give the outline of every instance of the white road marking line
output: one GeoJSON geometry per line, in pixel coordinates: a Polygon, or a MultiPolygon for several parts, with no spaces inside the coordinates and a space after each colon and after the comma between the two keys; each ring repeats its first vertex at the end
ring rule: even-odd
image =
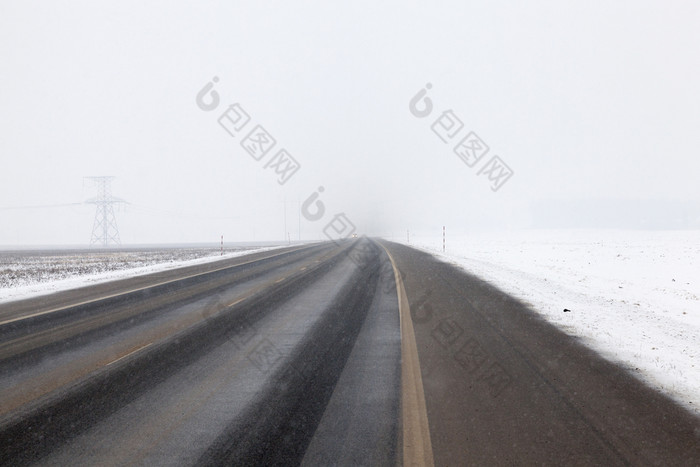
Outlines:
{"type": "Polygon", "coordinates": [[[105,366],[108,366],[113,364],[123,359],[152,345],[154,343],[149,343],[130,352],[106,364],[105,366]]]}

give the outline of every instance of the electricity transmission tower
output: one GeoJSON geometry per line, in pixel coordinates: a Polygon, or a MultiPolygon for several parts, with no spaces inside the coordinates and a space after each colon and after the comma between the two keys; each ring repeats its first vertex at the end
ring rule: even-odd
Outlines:
{"type": "Polygon", "coordinates": [[[110,176],[102,176],[98,177],[85,177],[96,182],[98,190],[98,196],[85,201],[90,204],[96,204],[96,210],[91,240],[90,245],[99,244],[104,246],[115,245],[120,245],[120,239],[115,217],[114,212],[113,205],[124,201],[121,199],[113,197],[111,193],[111,182],[116,177],[110,176]]]}

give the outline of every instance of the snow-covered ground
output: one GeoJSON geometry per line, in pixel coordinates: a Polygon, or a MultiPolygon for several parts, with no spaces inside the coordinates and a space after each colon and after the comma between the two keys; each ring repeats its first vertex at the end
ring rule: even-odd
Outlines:
{"type": "Polygon", "coordinates": [[[104,250],[0,251],[0,303],[61,291],[94,284],[186,266],[205,263],[282,247],[259,247],[228,249],[221,255],[217,248],[173,248],[148,250],[144,249],[104,250]]]}
{"type": "Polygon", "coordinates": [[[696,414],[700,414],[700,231],[593,231],[527,231],[447,237],[446,252],[442,253],[442,233],[433,236],[410,238],[411,245],[420,247],[451,263],[456,264],[518,298],[569,334],[577,336],[605,357],[622,364],[639,377],[677,400],[696,414]]]}

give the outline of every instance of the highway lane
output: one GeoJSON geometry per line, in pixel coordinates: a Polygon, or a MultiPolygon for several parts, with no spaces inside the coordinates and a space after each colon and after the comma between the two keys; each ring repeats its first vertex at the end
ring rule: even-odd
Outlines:
{"type": "Polygon", "coordinates": [[[57,294],[41,297],[4,305],[0,310],[5,319],[0,322],[0,330],[3,338],[0,344],[0,361],[46,347],[55,342],[61,342],[64,346],[68,344],[68,338],[84,334],[92,330],[103,332],[105,327],[127,321],[132,325],[136,319],[148,318],[148,313],[176,304],[180,304],[219,292],[233,282],[239,283],[244,279],[253,279],[277,267],[287,266],[294,261],[312,254],[319,248],[329,248],[317,246],[297,248],[261,256],[256,255],[248,261],[240,259],[232,263],[228,260],[195,267],[183,268],[176,279],[172,271],[136,277],[126,281],[119,281],[121,289],[114,284],[103,284],[95,286],[96,292],[89,287],[57,294]],[[55,304],[64,302],[66,295],[72,296],[75,304],[70,306],[55,304]]]}
{"type": "Polygon", "coordinates": [[[417,349],[429,429],[426,438],[436,465],[700,465],[700,420],[666,397],[648,387],[622,368],[607,361],[575,339],[540,318],[523,304],[479,279],[426,253],[389,242],[383,242],[402,274],[407,300],[400,313],[410,315],[417,349]]]}
{"type": "Polygon", "coordinates": [[[49,313],[45,313],[19,321],[12,321],[0,327],[2,338],[0,345],[0,372],[5,390],[0,403],[0,414],[8,411],[29,397],[35,398],[80,376],[91,372],[171,334],[196,323],[215,311],[215,305],[221,302],[231,303],[246,296],[250,287],[259,287],[298,267],[296,261],[329,249],[325,246],[277,253],[273,256],[240,262],[236,267],[214,268],[193,277],[189,268],[183,271],[187,279],[171,280],[164,284],[151,278],[139,278],[139,281],[159,285],[133,292],[132,283],[119,296],[49,313]],[[208,303],[215,292],[219,302],[208,303]],[[98,338],[98,342],[91,343],[91,337],[98,338]]]}
{"type": "Polygon", "coordinates": [[[143,288],[166,282],[181,279],[186,276],[204,273],[224,268],[276,257],[281,254],[310,248],[315,245],[302,245],[259,252],[214,262],[194,265],[126,278],[54,293],[6,303],[0,303],[0,323],[30,315],[44,313],[51,310],[67,306],[73,306],[78,303],[91,301],[132,290],[143,288]]]}
{"type": "Polygon", "coordinates": [[[165,464],[226,463],[234,459],[251,463],[300,462],[318,429],[313,452],[330,453],[340,439],[363,440],[363,451],[350,450],[355,460],[366,456],[392,463],[396,455],[399,363],[398,315],[393,284],[387,288],[379,274],[388,257],[375,244],[365,239],[336,246],[330,243],[299,249],[205,274],[205,279],[185,279],[166,287],[159,285],[115,297],[6,323],[8,339],[0,366],[2,377],[0,416],[1,461],[5,464],[165,464]],[[363,420],[339,428],[332,420],[345,418],[363,420]],[[22,347],[37,331],[43,337],[28,350],[22,347]],[[58,335],[49,346],[40,343],[55,330],[58,335]],[[346,387],[336,392],[341,377],[346,387]],[[354,396],[355,406],[345,403],[354,396]]]}

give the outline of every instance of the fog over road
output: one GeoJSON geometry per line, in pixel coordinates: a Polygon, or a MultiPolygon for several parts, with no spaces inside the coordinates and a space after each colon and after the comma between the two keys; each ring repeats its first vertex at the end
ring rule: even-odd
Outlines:
{"type": "Polygon", "coordinates": [[[422,252],[389,242],[365,239],[291,247],[0,305],[0,463],[10,465],[37,464],[146,465],[244,464],[369,465],[421,464],[450,465],[473,464],[697,464],[700,460],[700,421],[542,320],[518,302],[473,277],[422,252]]]}

